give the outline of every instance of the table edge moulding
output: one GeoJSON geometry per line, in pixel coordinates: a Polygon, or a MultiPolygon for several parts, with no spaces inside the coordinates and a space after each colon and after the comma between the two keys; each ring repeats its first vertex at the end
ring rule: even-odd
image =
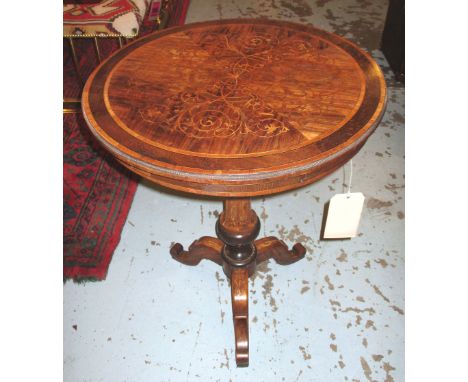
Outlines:
{"type": "Polygon", "coordinates": [[[248,279],[255,271],[257,265],[272,258],[279,264],[287,265],[302,259],[307,250],[298,242],[290,250],[284,242],[275,237],[256,238],[260,231],[260,220],[251,206],[251,197],[268,195],[305,186],[326,176],[342,166],[359,151],[380,122],[386,107],[386,86],[382,71],[369,54],[348,40],[309,25],[263,19],[235,19],[202,22],[171,28],[153,33],[127,45],[100,64],[89,77],[82,94],[82,110],[88,125],[95,138],[127,168],[155,183],[174,190],[223,198],[223,210],[216,223],[216,237],[205,236],[193,242],[186,251],[178,242],[170,248],[171,257],[182,263],[193,266],[205,259],[220,265],[231,282],[232,305],[237,366],[247,366],[249,362],[248,279]],[[154,57],[142,72],[126,70],[126,61],[147,60],[154,57]],[[201,75],[191,82],[186,81],[195,72],[201,75]],[[202,80],[205,76],[208,80],[206,90],[202,80]],[[204,60],[202,65],[195,65],[195,60],[204,60]],[[310,128],[313,119],[318,127],[310,128]],[[313,91],[314,82],[319,90],[313,91]]]}

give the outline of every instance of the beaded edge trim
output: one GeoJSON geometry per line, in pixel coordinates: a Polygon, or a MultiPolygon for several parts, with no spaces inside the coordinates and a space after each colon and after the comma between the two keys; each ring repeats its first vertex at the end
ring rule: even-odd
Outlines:
{"type": "Polygon", "coordinates": [[[63,35],[63,38],[93,38],[97,37],[102,38],[116,38],[120,37],[129,38],[133,38],[138,36],[138,34],[132,35],[123,35],[119,34],[111,35],[98,35],[100,34],[94,35],[89,35],[86,34],[82,35],[63,35]]]}
{"type": "Polygon", "coordinates": [[[341,155],[345,154],[353,149],[368,138],[377,127],[385,112],[385,108],[387,97],[385,94],[384,106],[380,115],[369,129],[351,144],[343,149],[316,161],[295,167],[282,170],[260,172],[248,174],[206,174],[196,173],[178,170],[173,170],[161,167],[155,165],[130,156],[111,145],[101,136],[95,130],[89,121],[85,113],[82,113],[87,124],[93,134],[107,150],[127,160],[129,164],[136,163],[144,168],[148,168],[170,176],[182,177],[196,180],[200,179],[230,181],[238,181],[259,180],[291,174],[308,170],[330,161],[341,155]]]}

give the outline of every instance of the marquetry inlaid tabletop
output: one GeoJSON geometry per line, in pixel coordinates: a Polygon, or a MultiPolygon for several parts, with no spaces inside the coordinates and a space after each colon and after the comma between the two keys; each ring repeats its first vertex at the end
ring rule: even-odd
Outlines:
{"type": "Polygon", "coordinates": [[[125,165],[141,175],[168,187],[186,191],[219,196],[251,196],[282,191],[310,183],[330,173],[350,159],[362,146],[379,122],[385,107],[386,89],[381,70],[368,54],[347,40],[310,26],[276,21],[239,19],[191,24],[170,29],[143,37],[114,54],[94,71],[84,89],[82,102],[84,114],[91,130],[101,143],[125,165]]]}

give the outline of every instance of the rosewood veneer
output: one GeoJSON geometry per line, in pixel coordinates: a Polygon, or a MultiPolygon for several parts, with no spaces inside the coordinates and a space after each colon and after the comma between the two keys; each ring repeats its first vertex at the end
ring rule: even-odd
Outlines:
{"type": "Polygon", "coordinates": [[[257,239],[260,229],[259,217],[251,208],[250,197],[276,193],[301,187],[314,182],[336,170],[356,154],[377,126],[383,114],[386,101],[386,86],[381,70],[369,55],[352,43],[336,35],[305,25],[261,19],[238,19],[197,23],[169,29],[146,36],[130,44],[110,57],[93,72],[85,86],[82,99],[83,112],[92,133],[123,165],[155,183],[176,190],[222,198],[224,208],[216,224],[216,237],[203,237],[193,242],[186,252],[178,242],[170,250],[172,257],[184,264],[195,265],[205,258],[220,265],[231,281],[232,300],[237,366],[247,366],[249,361],[248,277],[254,273],[256,265],[271,258],[283,266],[304,258],[306,250],[299,242],[290,251],[285,243],[275,237],[257,239]]]}

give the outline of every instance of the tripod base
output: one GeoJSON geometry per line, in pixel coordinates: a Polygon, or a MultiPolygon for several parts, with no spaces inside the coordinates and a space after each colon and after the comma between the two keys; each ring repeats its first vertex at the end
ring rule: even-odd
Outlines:
{"type": "Polygon", "coordinates": [[[231,293],[235,340],[236,362],[237,366],[249,366],[249,332],[248,309],[248,278],[254,274],[257,265],[272,258],[280,265],[289,265],[305,257],[306,249],[297,242],[290,251],[284,242],[275,237],[266,237],[255,241],[260,231],[260,222],[256,213],[251,208],[250,199],[226,199],[223,204],[223,210],[218,219],[216,226],[216,231],[218,238],[205,236],[193,242],[186,252],[181,244],[177,243],[173,245],[170,251],[172,257],[183,264],[194,266],[204,259],[210,260],[223,267],[224,272],[231,281],[231,293]]]}

